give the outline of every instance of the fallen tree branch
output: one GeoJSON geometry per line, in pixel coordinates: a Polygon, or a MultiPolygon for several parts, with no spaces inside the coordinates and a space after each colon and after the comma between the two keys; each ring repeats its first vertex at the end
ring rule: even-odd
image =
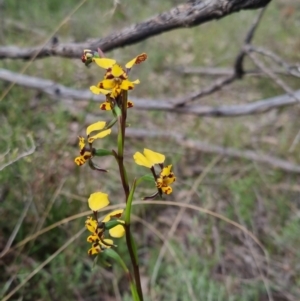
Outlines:
{"type": "MultiPolygon", "coordinates": [[[[250,52],[255,52],[260,54],[269,58],[284,69],[286,72],[286,74],[292,75],[292,76],[300,78],[300,65],[292,65],[286,62],[280,57],[276,54],[269,50],[261,47],[255,47],[252,45],[248,45],[247,47],[247,51],[250,52]]],[[[277,72],[272,71],[275,73],[277,72]]]]}
{"type": "Polygon", "coordinates": [[[283,170],[287,172],[300,173],[300,166],[295,163],[262,153],[250,150],[239,150],[234,148],[230,148],[213,145],[203,142],[185,138],[184,135],[178,134],[173,133],[175,132],[151,132],[148,130],[129,128],[126,131],[126,135],[129,137],[141,139],[146,138],[163,138],[164,142],[167,139],[174,139],[178,145],[184,148],[188,148],[200,151],[205,153],[209,153],[214,154],[241,159],[245,159],[256,162],[266,164],[279,169],[283,170]]]}
{"type": "MultiPolygon", "coordinates": [[[[195,75],[212,76],[210,77],[219,76],[231,76],[234,74],[234,70],[232,68],[220,67],[191,67],[182,66],[170,69],[172,71],[188,75],[195,75]]],[[[262,71],[258,69],[254,69],[252,70],[245,70],[244,72],[244,76],[249,76],[266,77],[267,75],[262,71]]],[[[278,68],[279,69],[271,70],[276,74],[278,74],[286,76],[293,76],[300,77],[300,73],[298,76],[297,71],[296,71],[292,73],[291,71],[285,71],[278,68]]]]}
{"type": "Polygon", "coordinates": [[[300,101],[300,99],[299,98],[289,86],[278,76],[269,68],[259,59],[257,58],[255,54],[249,51],[248,54],[248,55],[256,66],[258,67],[270,78],[280,87],[290,96],[295,98],[299,103],[300,101]]]}
{"type": "MultiPolygon", "coordinates": [[[[131,97],[131,99],[135,104],[135,108],[143,110],[157,110],[174,112],[184,114],[188,114],[200,116],[219,117],[235,117],[239,116],[263,113],[274,109],[297,104],[298,102],[294,97],[300,98],[300,90],[298,90],[293,93],[294,98],[286,94],[245,104],[235,105],[225,105],[213,107],[212,106],[192,105],[181,107],[174,107],[174,103],[169,100],[157,100],[131,97]]],[[[46,94],[53,98],[58,99],[87,100],[92,100],[97,102],[104,101],[104,96],[92,94],[89,90],[78,90],[66,87],[53,81],[16,73],[0,68],[0,79],[4,81],[11,82],[24,87],[37,90],[46,94]]]]}
{"type": "Polygon", "coordinates": [[[169,10],[140,23],[132,25],[120,31],[111,34],[101,39],[88,40],[81,43],[59,43],[57,37],[49,45],[42,47],[21,48],[16,46],[12,46],[0,47],[0,59],[10,58],[15,59],[21,59],[42,58],[48,56],[60,56],[70,58],[77,58],[81,56],[83,49],[90,49],[97,50],[98,47],[107,52],[114,49],[136,43],[151,37],[165,32],[179,28],[193,27],[216,19],[220,19],[226,16],[241,10],[256,9],[266,6],[271,0],[193,0],[179,5],[169,10]]]}
{"type": "Polygon", "coordinates": [[[182,107],[187,105],[195,100],[207,95],[209,95],[221,89],[225,86],[230,84],[236,80],[241,79],[245,73],[243,65],[246,53],[245,46],[250,44],[254,36],[256,30],[263,16],[266,6],[259,13],[250,27],[245,37],[243,45],[236,58],[233,66],[233,70],[232,74],[214,81],[211,85],[201,90],[191,94],[188,96],[176,101],[176,107],[182,107]]]}

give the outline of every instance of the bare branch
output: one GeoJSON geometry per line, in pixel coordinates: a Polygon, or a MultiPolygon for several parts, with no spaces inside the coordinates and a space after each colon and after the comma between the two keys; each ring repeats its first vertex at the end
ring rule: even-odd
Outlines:
{"type": "MultiPolygon", "coordinates": [[[[157,110],[174,112],[184,114],[188,114],[200,116],[221,117],[226,117],[247,115],[263,113],[274,109],[297,104],[297,99],[286,94],[245,104],[235,105],[227,105],[212,107],[213,106],[192,105],[176,108],[170,100],[157,100],[131,97],[131,99],[135,104],[135,108],[143,110],[157,110]]],[[[50,80],[46,80],[16,73],[4,69],[0,69],[0,79],[9,82],[13,82],[18,85],[37,90],[47,94],[51,97],[57,99],[65,99],[80,100],[89,99],[97,102],[104,101],[104,96],[92,94],[89,90],[78,90],[66,87],[50,80]]],[[[296,90],[293,95],[300,98],[300,90],[296,90]]]]}
{"type": "Polygon", "coordinates": [[[201,90],[181,99],[177,102],[176,101],[175,107],[182,107],[195,100],[200,98],[211,94],[221,89],[225,86],[230,84],[238,78],[234,72],[233,74],[219,79],[215,81],[209,86],[205,88],[201,89],[201,90]]]}
{"type": "Polygon", "coordinates": [[[241,159],[245,159],[269,165],[276,168],[289,172],[300,173],[300,166],[295,163],[291,162],[272,156],[263,153],[250,150],[240,150],[233,148],[228,148],[215,145],[207,144],[207,143],[190,139],[186,139],[183,135],[172,132],[151,132],[148,130],[128,128],[125,134],[129,137],[138,138],[157,138],[157,137],[165,139],[174,139],[176,143],[184,148],[189,148],[197,150],[205,153],[209,153],[241,159]]]}
{"type": "MultiPolygon", "coordinates": [[[[178,73],[187,74],[191,74],[207,76],[229,76],[234,74],[234,70],[232,68],[212,67],[191,67],[181,66],[181,67],[170,69],[171,70],[175,71],[178,73]]],[[[295,68],[292,70],[287,70],[285,71],[278,68],[279,69],[272,69],[272,71],[276,74],[278,74],[288,76],[294,76],[299,77],[300,73],[298,75],[297,68],[297,67],[290,65],[290,69],[295,68]]],[[[266,77],[267,75],[263,72],[262,71],[257,69],[252,69],[254,70],[244,70],[244,76],[249,76],[266,77]]]]}
{"type": "Polygon", "coordinates": [[[265,6],[272,0],[193,0],[179,5],[169,10],[140,23],[132,25],[108,36],[101,39],[88,40],[81,43],[53,43],[43,47],[21,48],[13,46],[0,47],[0,59],[8,58],[21,59],[42,58],[48,56],[60,56],[70,58],[77,58],[81,56],[82,51],[86,48],[96,50],[98,47],[107,52],[116,48],[122,47],[139,42],[153,36],[175,29],[196,26],[215,19],[219,19],[238,11],[250,9],[257,9],[265,6]]]}
{"type": "Polygon", "coordinates": [[[254,53],[248,52],[249,57],[250,57],[254,64],[258,67],[266,74],[280,87],[289,95],[292,97],[294,97],[299,103],[300,101],[300,99],[299,98],[289,86],[278,76],[274,73],[273,73],[271,69],[266,66],[260,59],[258,59],[254,53]]]}
{"type": "Polygon", "coordinates": [[[244,43],[240,51],[235,60],[234,65],[233,73],[223,78],[221,78],[211,84],[210,86],[188,96],[176,101],[176,107],[180,107],[184,106],[193,101],[199,98],[213,93],[221,89],[225,86],[230,84],[236,80],[242,78],[245,72],[244,71],[243,64],[246,53],[245,49],[245,45],[249,45],[254,37],[254,34],[264,14],[265,8],[263,8],[258,15],[251,26],[247,33],[245,38],[244,43]]]}
{"type": "Polygon", "coordinates": [[[270,58],[277,64],[285,69],[287,73],[293,76],[300,78],[300,66],[298,65],[291,65],[286,62],[280,57],[276,54],[267,49],[260,47],[255,47],[252,45],[248,45],[247,50],[249,52],[255,52],[270,58]]]}

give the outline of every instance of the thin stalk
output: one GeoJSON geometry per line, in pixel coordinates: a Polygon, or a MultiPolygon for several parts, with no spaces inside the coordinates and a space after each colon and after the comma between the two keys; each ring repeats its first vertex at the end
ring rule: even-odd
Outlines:
{"type": "MultiPolygon", "coordinates": [[[[114,154],[118,163],[120,175],[126,199],[126,204],[129,200],[130,203],[130,191],[128,181],[127,173],[124,164],[124,153],[125,133],[127,113],[127,93],[129,92],[123,90],[122,95],[118,96],[121,97],[121,113],[118,117],[118,154],[114,154]]],[[[143,301],[143,295],[141,285],[140,275],[138,261],[135,250],[133,244],[133,239],[130,228],[130,223],[126,223],[124,226],[125,230],[126,242],[131,261],[133,267],[135,282],[138,294],[140,301],[143,301]]],[[[132,202],[132,195],[131,200],[132,202]]]]}
{"type": "Polygon", "coordinates": [[[121,119],[122,119],[122,116],[118,116],[118,128],[119,126],[118,133],[118,152],[117,154],[114,150],[113,152],[117,161],[122,184],[125,194],[125,199],[126,203],[129,195],[129,187],[127,173],[124,164],[124,154],[123,156],[124,150],[123,146],[124,144],[124,135],[123,137],[121,128],[123,123],[121,119]]]}
{"type": "Polygon", "coordinates": [[[132,243],[132,239],[133,239],[131,235],[130,224],[124,226],[125,228],[126,242],[128,250],[132,264],[133,268],[134,276],[138,294],[140,299],[140,301],[143,301],[143,294],[141,284],[139,268],[139,265],[133,249],[132,243]]]}
{"type": "MultiPolygon", "coordinates": [[[[126,105],[126,109],[124,113],[124,107],[122,103],[121,109],[115,110],[116,112],[118,124],[118,138],[117,136],[118,142],[118,152],[117,154],[113,151],[115,157],[117,161],[119,168],[120,175],[122,184],[125,194],[125,200],[127,203],[127,201],[129,194],[129,187],[127,173],[124,166],[124,149],[125,131],[127,112],[126,113],[127,107],[127,103],[126,105]]],[[[122,101],[123,95],[118,95],[119,98],[117,102],[119,104],[121,99],[122,101]]],[[[127,95],[127,91],[125,91],[126,93],[127,95]]]]}

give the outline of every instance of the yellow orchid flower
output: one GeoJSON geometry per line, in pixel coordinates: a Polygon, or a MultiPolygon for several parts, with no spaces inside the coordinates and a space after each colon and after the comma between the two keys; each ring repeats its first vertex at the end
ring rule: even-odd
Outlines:
{"type": "Polygon", "coordinates": [[[87,160],[91,159],[93,155],[91,149],[86,147],[85,139],[83,137],[79,136],[79,140],[80,156],[76,157],[74,161],[79,166],[83,165],[87,160]]]}
{"type": "MultiPolygon", "coordinates": [[[[123,237],[125,233],[125,230],[123,226],[122,225],[118,225],[114,227],[110,229],[109,228],[109,233],[111,237],[118,238],[123,237]]],[[[102,221],[104,223],[109,221],[113,218],[120,218],[124,210],[122,209],[117,209],[119,210],[115,210],[106,215],[102,221]]]]}
{"type": "Polygon", "coordinates": [[[86,144],[85,139],[86,138],[79,136],[79,140],[80,156],[76,157],[74,161],[79,166],[83,165],[88,160],[92,158],[94,149],[90,145],[97,139],[103,138],[110,134],[111,133],[111,129],[104,129],[107,123],[103,121],[99,121],[87,127],[86,132],[88,139],[87,139],[89,144],[90,144],[87,148],[86,144]],[[96,135],[90,136],[91,133],[97,131],[99,132],[96,135]]]}
{"type": "Polygon", "coordinates": [[[106,58],[93,58],[93,60],[96,64],[102,68],[106,69],[106,73],[103,80],[98,83],[97,86],[90,87],[91,92],[95,94],[100,94],[108,95],[112,98],[116,99],[120,94],[122,90],[132,90],[136,84],[138,84],[141,82],[139,80],[131,81],[128,80],[128,74],[131,69],[135,64],[139,64],[147,59],[147,55],[144,53],[139,55],[130,61],[125,65],[125,70],[118,64],[117,64],[115,60],[106,58]]]}
{"type": "Polygon", "coordinates": [[[170,185],[176,180],[176,177],[175,177],[173,172],[171,172],[172,166],[173,165],[168,165],[168,166],[163,168],[161,172],[159,177],[157,178],[156,183],[157,188],[161,189],[165,194],[170,194],[172,193],[172,189],[170,185]]]}
{"type": "Polygon", "coordinates": [[[172,189],[170,185],[177,179],[172,171],[171,173],[172,165],[168,165],[167,167],[164,167],[163,164],[165,160],[165,155],[155,152],[149,149],[144,149],[143,154],[139,152],[136,152],[133,157],[136,164],[146,167],[151,169],[156,183],[156,187],[159,189],[158,193],[153,195],[148,198],[152,198],[161,193],[170,194],[172,193],[172,189]],[[156,175],[154,166],[159,164],[161,171],[159,176],[156,175]]]}

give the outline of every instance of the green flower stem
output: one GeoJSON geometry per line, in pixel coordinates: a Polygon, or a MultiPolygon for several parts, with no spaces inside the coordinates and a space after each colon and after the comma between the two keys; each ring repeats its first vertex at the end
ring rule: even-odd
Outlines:
{"type": "Polygon", "coordinates": [[[131,214],[131,210],[133,198],[136,186],[136,179],[135,179],[132,185],[130,192],[128,196],[125,210],[125,214],[124,218],[125,222],[124,228],[125,228],[126,241],[132,264],[134,272],[135,280],[139,297],[141,301],[143,301],[143,295],[141,285],[139,267],[138,259],[137,255],[136,246],[134,239],[131,233],[130,225],[131,214]]]}
{"type": "MultiPolygon", "coordinates": [[[[127,120],[127,111],[128,95],[128,91],[124,90],[122,90],[122,108],[121,106],[122,114],[122,118],[123,116],[122,122],[123,136],[125,139],[126,118],[127,120]]],[[[124,143],[123,146],[124,148],[124,143]]]]}
{"type": "Polygon", "coordinates": [[[134,243],[133,238],[130,231],[130,223],[129,225],[125,224],[125,228],[126,242],[128,250],[131,260],[132,263],[135,280],[137,291],[140,301],[143,301],[143,294],[142,290],[140,277],[139,266],[136,254],[136,252],[134,252],[134,243]]]}
{"type": "Polygon", "coordinates": [[[122,130],[122,116],[118,116],[118,128],[119,128],[118,132],[118,136],[117,140],[118,138],[117,144],[118,142],[118,156],[123,157],[124,149],[124,138],[121,128],[122,130]]]}
{"type": "MultiPolygon", "coordinates": [[[[119,168],[120,175],[125,195],[126,202],[129,194],[129,187],[127,174],[126,170],[124,166],[124,149],[125,131],[126,117],[126,113],[123,117],[123,106],[121,110],[120,111],[119,107],[115,107],[115,112],[117,116],[118,124],[118,136],[117,140],[118,146],[118,152],[117,154],[113,151],[115,157],[117,161],[119,168]]],[[[122,99],[122,94],[118,97],[122,99]]]]}
{"type": "Polygon", "coordinates": [[[129,92],[123,90],[118,103],[121,103],[121,114],[117,111],[118,125],[118,153],[113,152],[117,161],[119,168],[120,175],[125,195],[126,202],[128,206],[128,213],[126,213],[128,222],[124,224],[126,240],[127,247],[130,257],[133,268],[136,287],[138,296],[140,301],[143,301],[143,295],[141,285],[140,275],[138,261],[136,254],[136,250],[135,245],[133,238],[131,234],[130,225],[131,203],[133,198],[133,194],[135,189],[135,181],[133,187],[130,192],[129,187],[127,173],[124,164],[124,153],[125,133],[127,113],[127,93],[129,92]]]}
{"type": "Polygon", "coordinates": [[[124,218],[125,224],[130,225],[131,211],[131,207],[135,190],[136,188],[137,182],[135,178],[131,188],[129,195],[127,199],[127,203],[126,205],[124,218]]]}
{"type": "Polygon", "coordinates": [[[130,282],[130,288],[132,293],[133,299],[135,301],[141,301],[141,300],[138,294],[137,289],[134,283],[132,282],[130,282]]]}
{"type": "Polygon", "coordinates": [[[123,146],[124,141],[120,127],[122,124],[120,120],[121,118],[122,117],[118,117],[119,121],[118,124],[119,128],[118,133],[118,152],[117,154],[114,150],[113,153],[114,155],[118,164],[120,176],[122,184],[125,194],[125,201],[127,202],[128,197],[129,193],[129,187],[127,173],[124,165],[123,146]]]}

